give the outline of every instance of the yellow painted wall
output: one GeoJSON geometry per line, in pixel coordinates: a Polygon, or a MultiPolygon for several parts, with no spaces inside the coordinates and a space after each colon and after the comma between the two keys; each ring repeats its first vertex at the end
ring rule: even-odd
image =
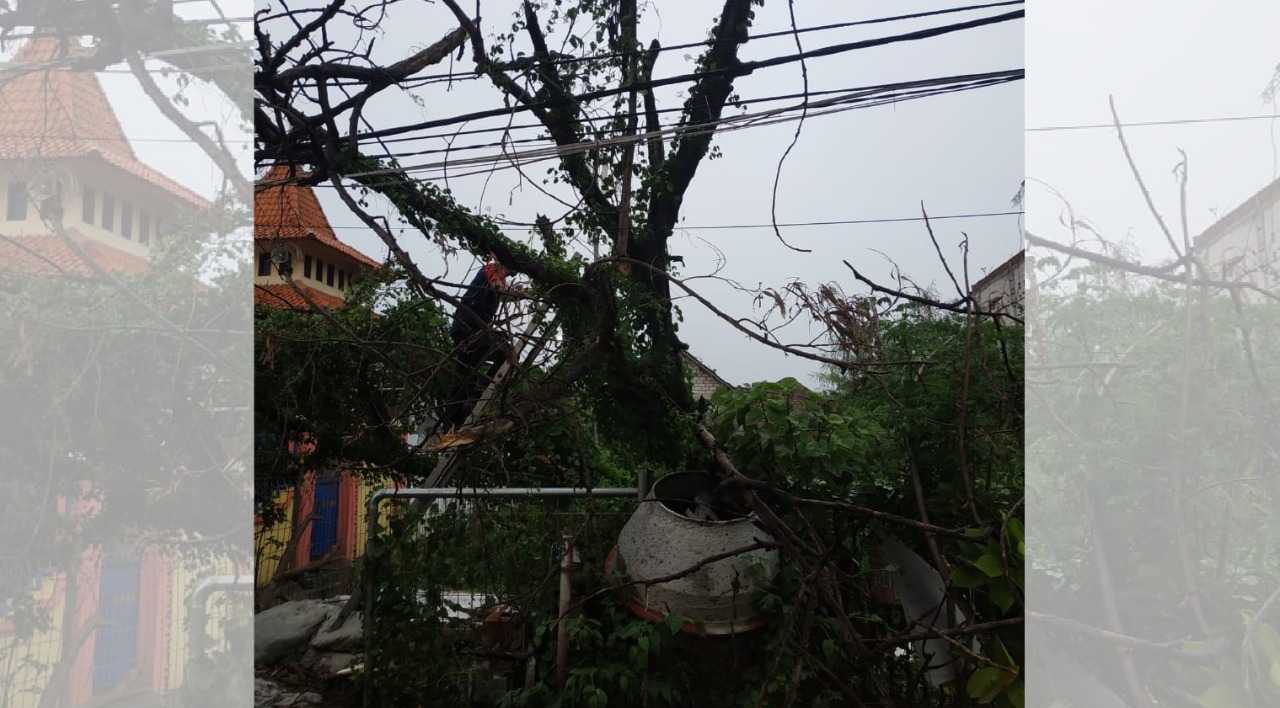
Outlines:
{"type": "Polygon", "coordinates": [[[58,590],[64,577],[60,574],[44,579],[34,595],[37,603],[52,601],[50,626],[39,629],[28,639],[19,639],[10,631],[0,631],[0,704],[17,708],[36,708],[53,666],[60,657],[62,645],[62,630],[65,607],[64,597],[58,590]]]}
{"type": "Polygon", "coordinates": [[[255,524],[255,579],[257,587],[263,587],[270,581],[279,565],[283,553],[293,531],[293,505],[288,490],[282,490],[275,498],[275,502],[283,507],[286,518],[267,530],[260,524],[255,524]]]}
{"type": "MultiPolygon", "coordinates": [[[[280,563],[281,555],[293,532],[293,504],[287,492],[281,492],[275,499],[276,503],[284,506],[285,518],[271,529],[264,529],[260,523],[255,526],[255,580],[257,587],[261,588],[269,583],[280,563]]],[[[370,481],[361,481],[358,485],[358,495],[356,513],[354,552],[356,559],[364,555],[368,534],[368,502],[373,493],[380,489],[393,487],[395,483],[389,477],[370,481]]],[[[387,509],[387,505],[383,504],[383,514],[387,509]]]]}
{"type": "MultiPolygon", "coordinates": [[[[171,690],[183,685],[186,664],[193,648],[189,645],[188,609],[195,586],[207,577],[222,575],[234,575],[236,568],[232,559],[224,557],[205,559],[189,559],[175,558],[174,563],[170,632],[170,656],[168,684],[171,690]]],[[[206,649],[215,648],[220,638],[225,611],[220,603],[227,599],[222,591],[211,594],[206,606],[206,630],[209,637],[205,645],[206,649]]]]}
{"type": "MultiPolygon", "coordinates": [[[[357,536],[355,546],[356,557],[362,557],[365,551],[369,530],[368,502],[373,493],[380,489],[391,488],[395,486],[390,478],[383,478],[376,481],[361,482],[356,528],[357,536]]],[[[386,514],[389,503],[384,501],[380,508],[380,516],[385,527],[386,514]]]]}

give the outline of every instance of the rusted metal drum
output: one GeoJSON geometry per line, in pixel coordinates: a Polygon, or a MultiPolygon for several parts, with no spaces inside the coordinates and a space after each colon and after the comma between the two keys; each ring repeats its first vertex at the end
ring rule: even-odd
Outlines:
{"type": "Polygon", "coordinates": [[[640,582],[627,586],[628,606],[640,616],[655,621],[674,615],[688,620],[683,631],[714,636],[735,634],[755,629],[761,624],[755,602],[777,576],[780,566],[775,549],[757,549],[709,562],[705,559],[764,542],[772,542],[772,537],[754,524],[753,516],[726,508],[711,497],[718,480],[706,472],[679,472],[658,479],[644,501],[622,529],[616,550],[610,554],[607,571],[640,582]],[[647,585],[643,582],[676,575],[697,566],[693,571],[672,580],[647,585]]]}

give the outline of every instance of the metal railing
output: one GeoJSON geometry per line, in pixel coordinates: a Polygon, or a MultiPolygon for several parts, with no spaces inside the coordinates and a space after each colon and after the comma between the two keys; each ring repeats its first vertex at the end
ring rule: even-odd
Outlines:
{"type": "MultiPolygon", "coordinates": [[[[416,488],[394,490],[386,489],[375,492],[368,501],[367,548],[374,544],[379,531],[380,505],[384,500],[395,499],[408,500],[425,505],[440,499],[565,498],[617,498],[635,496],[641,502],[648,493],[649,483],[647,471],[639,470],[637,487],[613,487],[601,488],[567,487],[431,488],[416,488]]],[[[366,663],[372,654],[373,642],[373,620],[375,612],[375,582],[373,577],[364,577],[365,588],[363,624],[366,663]]],[[[369,708],[373,705],[373,691],[367,682],[364,692],[364,705],[369,708]]]]}

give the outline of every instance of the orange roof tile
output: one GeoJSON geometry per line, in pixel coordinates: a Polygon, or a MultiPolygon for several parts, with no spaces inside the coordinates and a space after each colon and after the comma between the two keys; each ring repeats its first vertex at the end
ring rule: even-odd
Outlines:
{"type": "Polygon", "coordinates": [[[144,181],[194,207],[202,209],[210,206],[207,200],[138,160],[95,74],[89,71],[72,70],[69,61],[92,54],[74,38],[68,38],[65,48],[59,38],[37,37],[27,41],[4,68],[0,91],[0,106],[4,106],[4,118],[0,122],[0,160],[25,160],[39,158],[95,158],[144,181]]]}
{"type": "MultiPolygon", "coordinates": [[[[262,285],[255,285],[254,294],[255,305],[275,309],[289,309],[305,311],[311,311],[311,307],[292,286],[285,284],[278,284],[262,285]]],[[[296,283],[316,305],[326,308],[339,308],[345,303],[341,298],[321,292],[301,283],[296,283]]]]}
{"type": "MultiPolygon", "coordinates": [[[[52,234],[44,235],[0,236],[0,269],[13,269],[44,276],[81,277],[92,277],[94,272],[63,238],[52,234]]],[[[89,239],[73,229],[68,229],[68,234],[90,259],[104,270],[117,274],[133,274],[145,272],[150,268],[147,259],[129,254],[103,243],[89,239]]]]}
{"type": "MultiPolygon", "coordinates": [[[[313,190],[309,186],[279,182],[291,180],[290,165],[277,165],[270,168],[255,189],[254,212],[254,241],[270,241],[282,239],[304,239],[316,241],[353,259],[370,269],[379,269],[381,264],[340,240],[333,231],[313,190]]],[[[299,169],[297,176],[306,176],[299,169]]]]}

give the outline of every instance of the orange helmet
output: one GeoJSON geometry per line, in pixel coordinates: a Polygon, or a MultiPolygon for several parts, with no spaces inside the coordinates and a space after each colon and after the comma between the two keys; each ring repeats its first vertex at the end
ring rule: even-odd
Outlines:
{"type": "Polygon", "coordinates": [[[492,261],[485,265],[483,270],[485,275],[486,280],[490,286],[497,287],[504,287],[508,273],[506,269],[499,263],[492,261]]]}

